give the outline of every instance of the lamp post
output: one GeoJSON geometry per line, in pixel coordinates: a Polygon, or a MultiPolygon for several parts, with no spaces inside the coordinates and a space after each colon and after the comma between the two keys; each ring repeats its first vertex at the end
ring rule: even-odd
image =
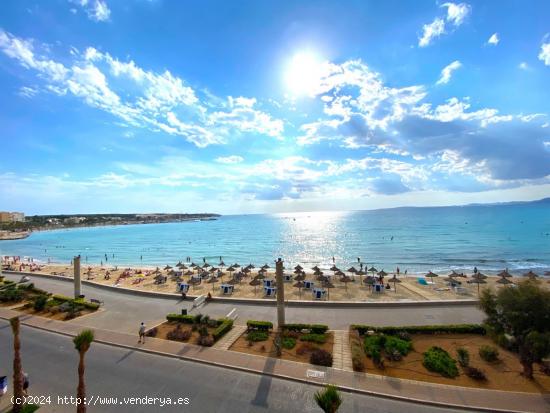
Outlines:
{"type": "Polygon", "coordinates": [[[74,257],[73,262],[73,268],[74,290],[74,297],[78,299],[81,294],[81,288],[80,259],[80,255],[74,257]]]}

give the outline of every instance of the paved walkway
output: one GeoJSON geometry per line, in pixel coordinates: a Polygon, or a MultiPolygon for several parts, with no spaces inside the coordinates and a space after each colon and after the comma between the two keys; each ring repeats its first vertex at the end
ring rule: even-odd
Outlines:
{"type": "MultiPolygon", "coordinates": [[[[495,391],[443,385],[384,377],[384,376],[350,372],[342,369],[322,367],[224,350],[217,348],[208,348],[159,339],[149,338],[145,344],[137,344],[136,335],[94,328],[96,341],[129,349],[199,362],[298,381],[319,384],[332,383],[343,389],[356,392],[450,407],[465,407],[475,411],[487,411],[528,412],[541,413],[550,411],[550,401],[545,400],[544,395],[495,391]]],[[[84,327],[75,323],[69,323],[25,314],[20,321],[25,325],[70,336],[78,334],[84,327]]],[[[20,314],[12,310],[0,308],[0,318],[7,319],[20,314]]]]}
{"type": "Polygon", "coordinates": [[[222,350],[229,350],[230,346],[246,331],[247,327],[244,325],[234,325],[232,329],[223,337],[217,342],[215,344],[213,347],[222,350]]]}

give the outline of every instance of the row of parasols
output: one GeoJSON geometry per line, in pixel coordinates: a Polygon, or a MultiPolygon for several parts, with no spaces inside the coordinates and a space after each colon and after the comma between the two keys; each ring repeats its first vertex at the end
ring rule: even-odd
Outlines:
{"type": "MultiPolygon", "coordinates": [[[[222,279],[227,271],[231,277],[225,284],[233,285],[241,283],[243,279],[251,274],[256,267],[252,263],[243,267],[238,262],[227,267],[222,260],[217,267],[207,263],[200,265],[193,263],[187,265],[179,262],[174,266],[179,270],[175,270],[169,264],[163,269],[176,275],[176,279],[181,275],[190,276],[189,284],[193,285],[200,284],[204,279],[208,283],[214,284],[222,279]]],[[[359,276],[359,282],[371,287],[375,285],[384,283],[384,278],[390,275],[383,270],[378,271],[374,266],[363,272],[363,265],[359,270],[352,266],[346,270],[348,275],[335,265],[329,268],[333,275],[325,275],[324,271],[316,265],[311,268],[313,275],[322,288],[326,288],[330,295],[330,289],[334,287],[331,277],[339,277],[339,281],[345,284],[347,290],[348,282],[355,282],[355,276],[359,276]]],[[[291,281],[290,276],[295,282],[294,287],[298,289],[301,296],[301,289],[306,287],[310,284],[306,282],[306,273],[303,267],[299,264],[294,267],[294,276],[285,275],[285,281],[291,281]]],[[[256,287],[262,284],[262,280],[266,279],[270,267],[267,263],[259,268],[257,274],[250,280],[249,285],[256,287]]],[[[475,269],[474,273],[469,276],[468,283],[474,283],[478,285],[478,293],[480,284],[485,284],[488,277],[475,269]]],[[[506,269],[499,273],[497,283],[504,285],[514,284],[511,273],[506,269]]],[[[458,278],[468,278],[464,273],[453,271],[443,279],[452,285],[459,283],[458,278]]],[[[387,281],[394,284],[394,291],[396,291],[396,284],[402,281],[398,278],[399,270],[387,281]]],[[[536,279],[540,275],[530,271],[522,275],[530,279],[536,279]]],[[[440,276],[430,270],[424,277],[432,279],[440,276]]],[[[162,276],[160,270],[156,268],[157,278],[162,276]]],[[[276,286],[273,281],[270,286],[276,286]]],[[[544,275],[550,275],[548,271],[544,275]]]]}

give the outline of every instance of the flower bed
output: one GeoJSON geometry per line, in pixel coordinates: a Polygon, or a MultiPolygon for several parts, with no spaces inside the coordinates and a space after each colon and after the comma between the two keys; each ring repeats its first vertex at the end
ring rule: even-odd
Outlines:
{"type": "Polygon", "coordinates": [[[199,314],[193,316],[172,314],[167,315],[167,321],[149,330],[147,336],[168,340],[191,343],[209,347],[231,330],[234,322],[230,319],[223,318],[221,319],[212,319],[207,316],[203,316],[199,314]]]}

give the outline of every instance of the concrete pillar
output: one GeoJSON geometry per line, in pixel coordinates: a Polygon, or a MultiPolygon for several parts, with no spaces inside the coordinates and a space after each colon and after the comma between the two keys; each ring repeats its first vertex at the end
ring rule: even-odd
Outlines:
{"type": "Polygon", "coordinates": [[[81,283],[80,262],[80,256],[75,256],[73,260],[73,267],[74,267],[73,271],[74,283],[74,297],[77,298],[81,295],[81,283]]]}
{"type": "Polygon", "coordinates": [[[277,300],[277,317],[279,329],[285,324],[285,319],[284,296],[283,263],[282,259],[280,257],[276,262],[276,278],[277,292],[276,296],[277,300]]]}

